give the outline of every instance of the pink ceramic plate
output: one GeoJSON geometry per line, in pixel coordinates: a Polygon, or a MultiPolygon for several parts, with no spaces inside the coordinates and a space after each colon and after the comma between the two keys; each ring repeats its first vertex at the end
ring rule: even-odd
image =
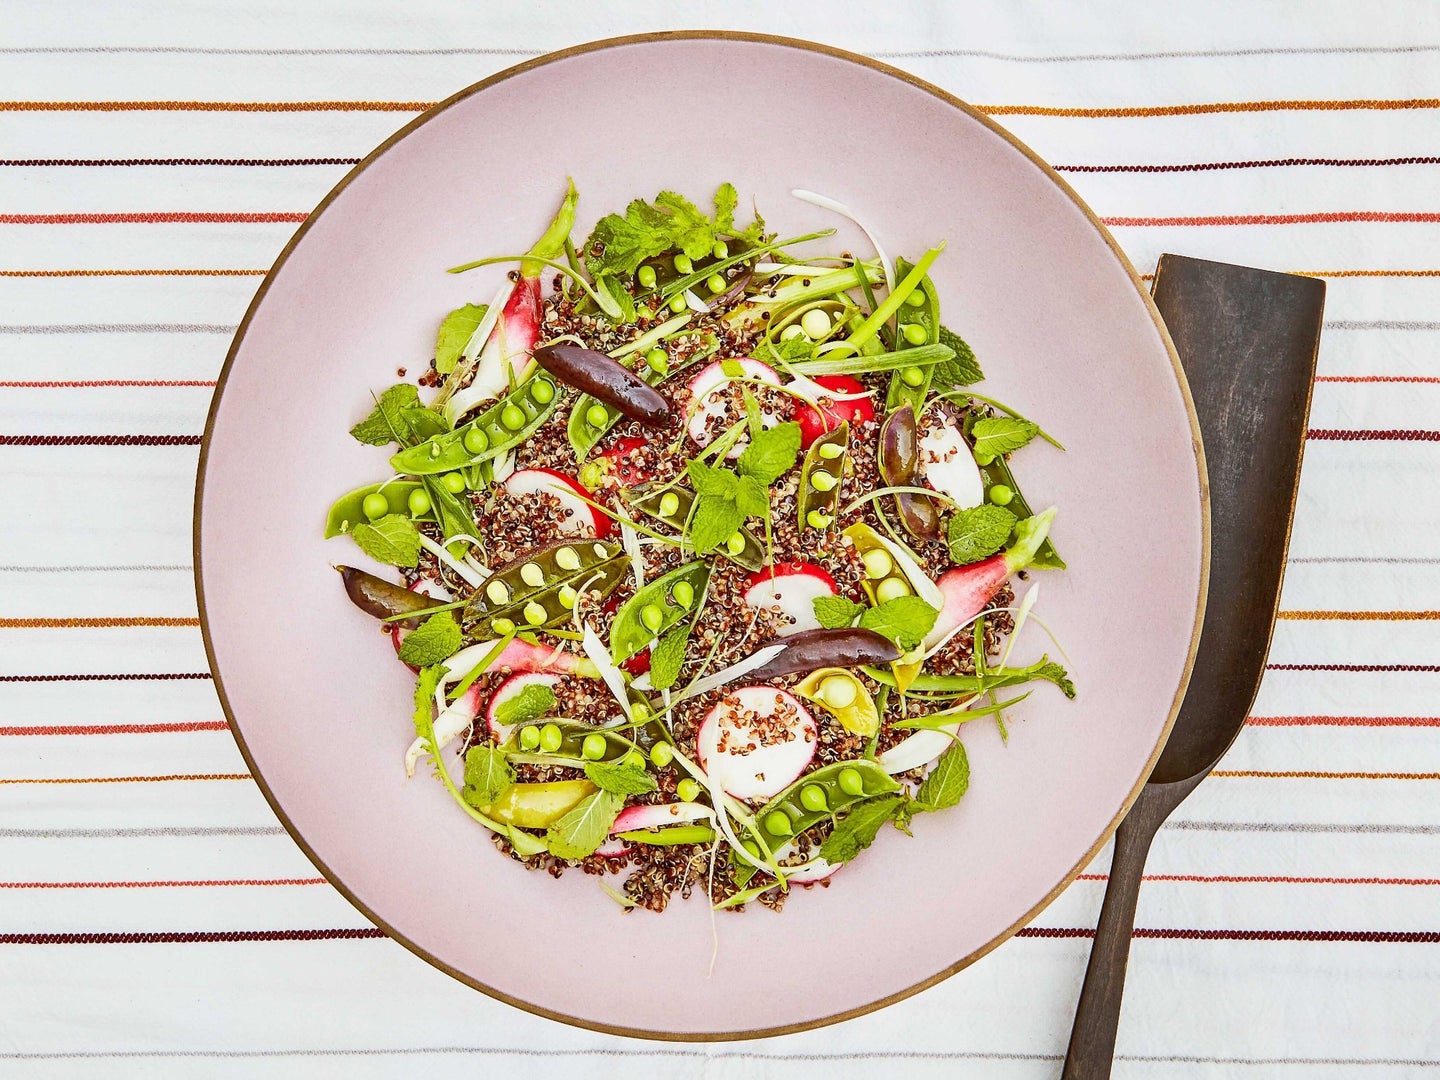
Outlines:
{"type": "MultiPolygon", "coordinates": [[[[1156,758],[1190,669],[1206,561],[1206,511],[1194,419],[1170,342],[1134,272],[1094,216],[1034,155],[985,118],[934,87],[881,64],[798,41],[730,34],[676,34],[613,40],[539,58],[469,88],[410,124],[352,171],[300,229],[268,276],[236,337],[209,418],[197,497],[197,576],[212,670],[237,739],[274,809],[319,868],[367,915],[413,951],[483,991],[543,1015],[625,1034],[690,1039],[778,1034],[858,1014],[933,984],[1004,940],[1048,903],[1106,840],[1156,758]],[[625,913],[578,871],[558,881],[510,865],[431,778],[405,779],[400,760],[412,734],[412,680],[370,620],[350,607],[329,564],[356,557],[350,545],[320,539],[331,499],[383,471],[383,456],[344,434],[401,367],[422,371],[441,316],[464,301],[487,299],[500,279],[446,276],[444,268],[487,254],[523,250],[549,218],[569,173],[582,193],[578,236],[600,215],[668,187],[702,200],[728,179],[784,234],[845,223],[788,195],[801,186],[849,203],[894,253],[915,254],[942,237],[950,246],[933,271],[948,322],[972,344],[990,377],[982,389],[1043,420],[1070,452],[1035,443],[1016,464],[1032,504],[1062,507],[1053,534],[1071,569],[1045,576],[1041,609],[1067,649],[1080,696],[1071,704],[1045,686],[1016,711],[1007,746],[983,724],[967,735],[973,782],[958,809],[917,819],[913,839],[891,832],[830,884],[795,896],[780,916],[760,908],[718,916],[719,952],[711,976],[711,916],[703,901],[676,902],[666,914],[625,913]]],[[[836,242],[866,250],[859,232],[846,228],[836,242]]],[[[1026,634],[1021,654],[1040,653],[1044,638],[1026,634]]]]}

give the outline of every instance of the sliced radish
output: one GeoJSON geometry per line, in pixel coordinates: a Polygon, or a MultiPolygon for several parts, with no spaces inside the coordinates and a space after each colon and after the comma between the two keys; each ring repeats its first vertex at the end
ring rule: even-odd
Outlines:
{"type": "MultiPolygon", "coordinates": [[[[503,671],[517,673],[542,671],[591,678],[599,678],[598,670],[588,658],[547,645],[536,645],[515,638],[486,667],[485,672],[503,671]]],[[[487,640],[465,648],[444,662],[448,670],[443,678],[446,684],[452,684],[462,679],[491,652],[498,641],[487,640]]]]}
{"type": "MultiPolygon", "coordinates": [[[[780,377],[772,368],[762,362],[747,358],[743,359],[712,362],[700,370],[688,383],[691,399],[687,428],[691,439],[700,447],[707,446],[712,439],[707,423],[714,417],[728,416],[731,410],[720,392],[731,382],[733,377],[725,372],[724,365],[739,365],[741,378],[763,382],[777,387],[781,385],[780,377]]],[[[767,427],[772,427],[779,423],[780,418],[767,410],[762,415],[762,423],[767,427]]],[[[737,458],[748,440],[741,438],[726,456],[737,458]]]]}
{"type": "MultiPolygon", "coordinates": [[[[456,700],[448,705],[434,720],[434,731],[436,743],[442,749],[467,731],[474,722],[480,710],[480,695],[478,686],[473,685],[456,700]]],[[[417,738],[409,747],[405,755],[405,769],[407,777],[413,776],[416,764],[427,752],[424,742],[417,738]]]]}
{"type": "Polygon", "coordinates": [[[935,729],[918,729],[906,738],[877,757],[877,762],[887,773],[894,774],[903,773],[930,763],[948,750],[954,743],[953,736],[958,733],[960,725],[958,721],[953,724],[944,725],[935,729]]]}
{"type": "Polygon", "coordinates": [[[942,574],[936,583],[943,600],[937,621],[923,643],[926,649],[932,648],[953,630],[975,618],[1012,575],[1030,564],[1037,550],[1048,534],[1049,526],[1055,515],[1055,509],[1051,508],[1041,513],[1022,520],[1015,527],[1015,541],[1010,548],[973,564],[954,568],[942,574]]]}
{"type": "Polygon", "coordinates": [[[628,437],[619,440],[610,448],[597,454],[596,457],[604,461],[607,474],[615,480],[619,486],[627,488],[634,487],[652,480],[655,476],[652,470],[641,465],[636,459],[636,452],[649,444],[649,440],[642,437],[628,437]]]}
{"type": "Polygon", "coordinates": [[[513,675],[504,680],[495,690],[486,708],[486,720],[491,733],[497,743],[503,743],[509,738],[515,726],[511,724],[502,724],[497,717],[500,706],[522,693],[526,687],[535,685],[553,688],[559,681],[560,676],[546,672],[527,672],[513,675]]]}
{"type": "Polygon", "coordinates": [[[821,435],[836,428],[844,421],[850,421],[852,429],[861,423],[875,420],[874,406],[868,396],[850,396],[866,394],[866,387],[854,377],[843,375],[828,375],[813,379],[803,378],[792,381],[787,387],[818,406],[814,408],[801,406],[797,409],[795,418],[801,427],[801,448],[807,448],[821,435]],[[818,403],[821,397],[830,398],[831,404],[819,407],[818,403]],[[838,398],[831,395],[845,395],[838,398]]]}
{"type": "MultiPolygon", "coordinates": [[[[454,597],[443,585],[425,578],[419,578],[407,588],[413,592],[417,592],[445,603],[450,602],[454,597]]],[[[410,630],[402,628],[399,622],[391,625],[390,635],[397,654],[404,639],[409,634],[410,630]]],[[[407,665],[414,671],[419,671],[412,665],[407,665]]]]}
{"type": "Polygon", "coordinates": [[[506,492],[514,496],[548,494],[558,499],[565,514],[560,531],[567,535],[580,535],[604,538],[613,530],[610,519],[596,510],[585,500],[590,497],[576,479],[546,467],[516,471],[502,484],[506,492]]]}
{"type": "Polygon", "coordinates": [[[918,440],[918,468],[921,475],[936,490],[952,499],[961,508],[969,508],[981,505],[985,500],[985,483],[968,444],[957,426],[945,425],[933,428],[918,440]]]}
{"type": "MultiPolygon", "coordinates": [[[[817,854],[809,861],[792,870],[782,867],[788,882],[796,884],[811,884],[827,879],[843,867],[844,863],[830,863],[817,854]]],[[[774,858],[778,861],[783,861],[795,852],[795,843],[791,840],[774,851],[774,858]]]]}
{"type": "Polygon", "coordinates": [[[629,853],[631,846],[625,841],[615,836],[609,836],[595,850],[594,855],[609,858],[621,856],[629,853]]]}
{"type": "Polygon", "coordinates": [[[813,600],[819,597],[836,595],[837,587],[833,577],[820,566],[808,562],[797,561],[774,565],[750,575],[744,597],[745,604],[758,609],[776,609],[793,619],[792,625],[776,632],[783,637],[803,631],[821,628],[815,614],[813,600]]]}
{"type": "Polygon", "coordinates": [[[797,779],[813,757],[818,736],[816,722],[800,701],[786,691],[762,686],[747,686],[730,691],[706,714],[697,733],[696,748],[699,764],[724,791],[740,799],[765,799],[776,794],[797,779]]]}
{"type": "Polygon", "coordinates": [[[648,829],[655,829],[713,818],[714,812],[708,805],[692,802],[681,802],[652,805],[634,805],[620,812],[610,830],[611,835],[648,829]]]}

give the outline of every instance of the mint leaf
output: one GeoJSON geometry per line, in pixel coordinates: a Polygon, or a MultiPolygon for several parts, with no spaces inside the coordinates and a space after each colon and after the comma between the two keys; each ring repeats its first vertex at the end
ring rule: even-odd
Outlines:
{"type": "Polygon", "coordinates": [[[402,415],[404,409],[421,407],[417,386],[403,382],[386,389],[378,398],[370,415],[350,429],[350,434],[359,441],[368,445],[384,446],[392,441],[406,447],[420,440],[414,439],[408,424],[402,415]]]}
{"type": "Polygon", "coordinates": [[[651,687],[657,690],[664,690],[673,686],[677,680],[684,661],[688,641],[691,630],[691,623],[687,621],[670,630],[652,647],[649,673],[651,687]]]}
{"type": "Polygon", "coordinates": [[[958,565],[966,565],[992,555],[1004,546],[1015,526],[1017,520],[1014,514],[1002,507],[990,504],[958,511],[951,519],[947,528],[947,539],[951,559],[958,565]]]}
{"type": "Polygon", "coordinates": [[[400,416],[408,430],[408,434],[414,443],[418,443],[426,441],[436,435],[447,433],[452,429],[443,417],[430,408],[420,407],[410,407],[400,410],[400,416]]]}
{"type": "Polygon", "coordinates": [[[852,860],[873,842],[881,827],[899,813],[904,796],[900,794],[886,794],[856,803],[820,846],[820,857],[831,863],[844,863],[852,860]]]}
{"type": "Polygon", "coordinates": [[[459,626],[450,612],[444,611],[430,617],[416,629],[404,637],[399,649],[399,657],[402,662],[418,667],[426,667],[446,660],[460,649],[462,642],[462,634],[459,626]]]}
{"type": "Polygon", "coordinates": [[[562,859],[581,859],[593,854],[604,840],[624,804],[623,798],[605,790],[599,790],[588,796],[547,829],[547,845],[551,854],[562,859]]]}
{"type": "Polygon", "coordinates": [[[793,467],[798,459],[801,437],[799,423],[788,421],[754,435],[737,461],[740,473],[745,476],[752,477],[761,484],[768,486],[793,467]]]}
{"type": "Polygon", "coordinates": [[[859,624],[863,628],[873,630],[892,640],[904,653],[917,647],[933,627],[938,615],[938,610],[921,598],[913,595],[908,595],[895,598],[863,612],[859,624]]]}
{"type": "Polygon", "coordinates": [[[627,206],[624,215],[610,214],[600,220],[585,243],[586,267],[594,278],[633,274],[642,261],[678,248],[693,260],[709,255],[715,240],[715,230],[711,220],[692,203],[676,192],[662,191],[651,205],[637,198],[627,206]]]}
{"type": "Polygon", "coordinates": [[[939,759],[935,766],[922,783],[916,795],[915,808],[927,811],[936,811],[952,807],[958,803],[968,788],[970,770],[967,755],[962,744],[957,741],[939,759]]]}
{"type": "Polygon", "coordinates": [[[783,362],[792,362],[810,358],[814,351],[814,342],[802,334],[776,342],[763,342],[752,351],[753,358],[768,363],[783,362]]]}
{"type": "Polygon", "coordinates": [[[763,429],[763,416],[760,404],[748,387],[743,389],[743,397],[747,420],[747,428],[749,435],[753,440],[763,429]]]}
{"type": "Polygon", "coordinates": [[[515,773],[502,751],[495,747],[484,745],[477,745],[466,751],[464,777],[465,785],[463,793],[466,802],[477,808],[487,806],[494,802],[505,789],[515,782],[515,773]]]}
{"type": "Polygon", "coordinates": [[[974,455],[978,464],[987,465],[996,458],[1020,448],[1032,440],[1039,431],[1037,424],[1008,417],[988,417],[975,422],[970,430],[974,440],[974,455]]]}
{"type": "Polygon", "coordinates": [[[812,602],[816,618],[823,628],[831,629],[846,628],[852,625],[857,615],[866,610],[863,605],[858,604],[843,596],[817,596],[812,602]]]}
{"type": "Polygon", "coordinates": [[[557,701],[556,696],[549,686],[539,683],[532,683],[523,687],[519,693],[507,699],[498,705],[495,711],[496,723],[507,726],[527,722],[547,715],[555,708],[557,701]]]}
{"type": "Polygon", "coordinates": [[[689,522],[689,540],[699,554],[708,553],[729,539],[743,525],[743,517],[734,500],[730,498],[701,494],[697,499],[689,522]]]}
{"type": "Polygon", "coordinates": [[[634,322],[636,315],[634,299],[617,278],[609,275],[603,275],[596,278],[595,283],[598,290],[612,301],[615,311],[606,313],[612,315],[615,322],[622,323],[634,322]]]}
{"type": "Polygon", "coordinates": [[[420,550],[419,533],[409,518],[400,514],[390,514],[372,523],[359,523],[350,530],[351,537],[364,553],[379,562],[402,567],[413,567],[417,564],[420,550]]]}
{"type": "Polygon", "coordinates": [[[658,785],[655,779],[644,767],[620,762],[611,763],[596,761],[585,763],[584,771],[588,779],[603,791],[619,796],[639,795],[657,790],[658,785]]]}
{"type": "MultiPolygon", "coordinates": [[[[1041,662],[1026,669],[1032,677],[1050,681],[1060,688],[1067,698],[1072,699],[1076,698],[1076,688],[1062,665],[1042,658],[1041,662]]],[[[1000,672],[1004,673],[1007,669],[1001,668],[1000,672]]]]}
{"type": "Polygon", "coordinates": [[[453,371],[461,354],[487,313],[487,305],[477,305],[468,303],[446,315],[439,328],[436,342],[435,367],[438,374],[447,375],[453,371]]]}
{"type": "Polygon", "coordinates": [[[954,350],[954,356],[947,360],[937,362],[933,368],[932,387],[939,389],[969,385],[980,381],[985,377],[970,346],[952,331],[942,325],[939,330],[938,343],[954,350]]]}
{"type": "Polygon", "coordinates": [[[696,459],[687,463],[686,470],[697,495],[730,499],[734,497],[737,479],[733,473],[726,469],[714,467],[696,459]]]}
{"type": "Polygon", "coordinates": [[[734,497],[737,508],[744,517],[765,517],[769,511],[769,492],[767,487],[755,478],[747,475],[739,478],[734,497]]]}

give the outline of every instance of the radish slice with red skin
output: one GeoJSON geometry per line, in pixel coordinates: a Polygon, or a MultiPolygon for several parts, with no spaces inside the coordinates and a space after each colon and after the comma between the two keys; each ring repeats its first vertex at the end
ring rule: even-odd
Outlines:
{"type": "MultiPolygon", "coordinates": [[[[534,645],[515,638],[487,665],[486,672],[503,671],[515,673],[544,671],[562,675],[566,674],[589,678],[598,678],[598,671],[588,659],[567,651],[546,645],[534,645]]],[[[446,686],[460,681],[492,651],[498,641],[493,639],[468,646],[445,661],[447,671],[443,680],[446,686]]]]}
{"type": "Polygon", "coordinates": [[[631,806],[620,812],[610,830],[611,835],[648,829],[654,829],[712,819],[714,815],[713,809],[701,803],[691,802],[631,806]]]}
{"type": "Polygon", "coordinates": [[[612,521],[588,504],[589,494],[576,479],[558,471],[546,468],[518,470],[505,480],[503,486],[507,493],[516,496],[543,494],[552,495],[560,501],[562,510],[569,511],[569,515],[560,527],[564,535],[591,536],[602,539],[612,532],[612,521]]]}
{"type": "Polygon", "coordinates": [[[985,502],[985,483],[968,444],[957,426],[946,425],[931,429],[917,441],[919,472],[935,490],[949,497],[961,509],[973,508],[985,502]]]}
{"type": "Polygon", "coordinates": [[[759,609],[777,609],[793,620],[792,625],[776,632],[780,638],[807,630],[821,628],[815,614],[813,602],[818,597],[837,595],[837,587],[833,577],[820,566],[807,562],[795,561],[760,570],[750,576],[743,598],[747,605],[759,609]]]}
{"type": "Polygon", "coordinates": [[[604,459],[607,465],[607,475],[615,480],[618,486],[626,488],[634,487],[654,479],[653,471],[640,465],[633,460],[631,455],[649,444],[649,440],[639,436],[620,439],[610,448],[595,455],[596,459],[604,459]]]}
{"type": "MultiPolygon", "coordinates": [[[[713,417],[726,415],[729,411],[727,404],[714,396],[733,379],[724,370],[723,364],[738,364],[741,369],[741,378],[763,382],[777,387],[781,385],[780,377],[772,368],[762,362],[747,358],[737,360],[715,361],[702,368],[690,381],[688,385],[691,396],[687,429],[692,440],[702,448],[710,443],[712,436],[707,430],[707,422],[713,417]]],[[[726,456],[737,459],[749,439],[741,438],[726,456]]],[[[780,418],[766,411],[762,416],[763,426],[772,427],[779,423],[780,418]]]]}
{"type": "Polygon", "coordinates": [[[925,639],[924,647],[930,649],[956,628],[972,620],[983,611],[990,600],[1013,574],[1028,566],[1047,535],[1049,526],[1055,515],[1055,509],[1051,508],[1016,524],[1016,542],[1008,549],[975,563],[945,571],[935,584],[942,598],[940,612],[932,629],[925,639]]]}
{"type": "Polygon", "coordinates": [[[546,672],[527,672],[513,675],[504,680],[496,689],[492,695],[485,711],[487,724],[492,735],[497,743],[503,743],[509,738],[516,724],[503,724],[496,718],[501,705],[522,693],[526,687],[533,685],[544,686],[552,689],[559,681],[559,675],[546,672]]]}
{"type": "MultiPolygon", "coordinates": [[[[481,704],[479,687],[473,684],[467,691],[443,710],[434,720],[434,730],[436,745],[442,748],[461,736],[474,722],[479,713],[481,704]]],[[[409,747],[405,755],[405,769],[407,777],[412,777],[418,761],[428,753],[425,743],[417,738],[409,747]]]]}
{"type": "Polygon", "coordinates": [[[858,424],[875,420],[874,408],[864,385],[853,377],[844,375],[831,375],[796,379],[786,387],[817,406],[812,408],[804,405],[797,407],[795,418],[800,425],[802,449],[806,449],[823,434],[838,428],[841,422],[849,421],[853,430],[858,424]],[[831,404],[819,407],[818,402],[821,397],[829,398],[831,404]]]}
{"type": "Polygon", "coordinates": [[[696,749],[699,766],[727,793],[739,799],[768,799],[797,779],[814,756],[818,735],[816,722],[800,701],[786,691],[762,686],[748,686],[729,691],[705,716],[696,735],[696,749]]]}
{"type": "Polygon", "coordinates": [[[522,277],[512,287],[493,330],[487,340],[476,365],[474,379],[465,389],[455,394],[446,405],[446,413],[452,424],[480,403],[497,398],[508,388],[512,373],[518,378],[529,361],[529,354],[540,336],[540,279],[522,277]]]}
{"type": "Polygon", "coordinates": [[[597,848],[593,854],[600,857],[611,858],[628,854],[631,849],[631,845],[615,836],[609,836],[597,848]]]}

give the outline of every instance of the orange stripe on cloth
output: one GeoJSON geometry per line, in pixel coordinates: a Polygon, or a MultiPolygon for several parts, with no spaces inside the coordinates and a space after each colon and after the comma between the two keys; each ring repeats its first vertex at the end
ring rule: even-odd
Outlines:
{"type": "Polygon", "coordinates": [[[132,617],[40,617],[28,618],[0,617],[0,629],[109,628],[154,627],[192,627],[200,625],[197,617],[159,617],[136,616],[132,617]]]}
{"type": "Polygon", "coordinates": [[[1300,111],[1388,111],[1430,109],[1440,108],[1440,98],[1411,98],[1407,99],[1284,99],[1199,103],[1154,106],[1072,107],[1012,104],[976,105],[977,109],[990,115],[1010,115],[1081,118],[1125,118],[1164,117],[1240,113],[1300,111]]]}
{"type": "Polygon", "coordinates": [[[0,224],[141,224],[258,223],[291,223],[304,221],[308,215],[304,212],[74,212],[70,213],[0,214],[0,224]]]}
{"type": "Polygon", "coordinates": [[[121,889],[144,888],[200,887],[300,886],[323,885],[327,883],[323,877],[308,878],[143,880],[123,881],[0,881],[0,889],[121,889]]]}
{"type": "Polygon", "coordinates": [[[1276,619],[1298,621],[1433,621],[1440,620],[1440,610],[1318,610],[1281,610],[1276,613],[1276,619]]]}
{"type": "Polygon", "coordinates": [[[1101,218],[1106,226],[1217,226],[1363,222],[1376,223],[1429,223],[1440,222],[1440,212],[1427,212],[1354,210],[1350,211],[1324,211],[1301,213],[1269,213],[1187,216],[1118,216],[1101,218]]]}
{"type": "Polygon", "coordinates": [[[1440,772],[1387,772],[1283,770],[1214,770],[1210,775],[1218,777],[1237,778],[1294,779],[1371,780],[1412,780],[1431,781],[1440,780],[1440,772]]]}
{"type": "Polygon", "coordinates": [[[0,785],[55,785],[200,781],[247,781],[253,779],[249,773],[215,773],[213,774],[176,774],[97,777],[21,778],[0,778],[0,785]]]}
{"type": "Polygon", "coordinates": [[[0,101],[0,112],[122,112],[135,111],[220,112],[420,112],[431,107],[435,102],[412,101],[350,100],[282,101],[236,101],[162,100],[120,100],[58,101],[22,100],[0,101]]]}

